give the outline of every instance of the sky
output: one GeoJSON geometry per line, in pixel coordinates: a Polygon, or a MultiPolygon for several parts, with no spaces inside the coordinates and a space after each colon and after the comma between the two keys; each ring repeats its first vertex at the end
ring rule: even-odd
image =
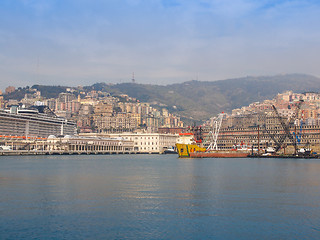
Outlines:
{"type": "Polygon", "coordinates": [[[133,76],[137,83],[163,84],[178,83],[191,80],[210,81],[249,76],[272,75],[292,73],[302,73],[320,76],[320,1],[315,0],[104,0],[0,0],[0,89],[4,90],[8,86],[22,87],[37,84],[70,86],[89,85],[99,82],[114,83],[130,82],[133,76]]]}

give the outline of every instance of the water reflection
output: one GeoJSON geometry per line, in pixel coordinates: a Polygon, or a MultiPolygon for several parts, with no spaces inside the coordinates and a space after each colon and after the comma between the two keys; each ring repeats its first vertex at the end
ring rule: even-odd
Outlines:
{"type": "Polygon", "coordinates": [[[318,221],[320,214],[319,205],[320,161],[307,161],[275,159],[178,159],[174,156],[135,155],[120,155],[116,156],[84,156],[8,157],[0,158],[0,197],[1,215],[6,217],[0,219],[0,237],[12,239],[31,237],[51,239],[63,238],[82,239],[200,239],[215,238],[219,239],[234,238],[256,239],[261,238],[297,238],[314,237],[319,234],[318,221]]]}

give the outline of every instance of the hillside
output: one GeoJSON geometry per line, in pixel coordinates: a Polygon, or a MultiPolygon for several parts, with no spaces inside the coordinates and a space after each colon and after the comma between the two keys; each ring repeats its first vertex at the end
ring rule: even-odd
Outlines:
{"type": "Polygon", "coordinates": [[[289,90],[299,93],[314,91],[312,92],[320,92],[320,79],[309,75],[297,74],[291,74],[289,75],[284,75],[260,77],[248,77],[210,82],[198,81],[191,81],[179,84],[175,84],[164,86],[141,84],[126,83],[109,86],[105,85],[104,89],[109,92],[115,94],[120,92],[136,98],[142,101],[155,102],[167,105],[169,110],[178,114],[185,118],[190,118],[199,121],[205,120],[223,111],[229,113],[233,109],[248,105],[253,102],[274,98],[279,93],[289,90]]]}
{"type": "MultiPolygon", "coordinates": [[[[41,92],[41,95],[46,98],[48,99],[51,98],[57,98],[59,95],[59,93],[64,92],[66,91],[67,87],[61,86],[54,86],[38,85],[34,85],[33,84],[32,89],[36,89],[41,92]]],[[[4,94],[4,99],[7,100],[11,99],[15,99],[19,101],[23,98],[24,98],[26,93],[33,93],[28,86],[23,88],[20,87],[13,92],[12,92],[8,94],[4,94]]]]}
{"type": "MultiPolygon", "coordinates": [[[[301,74],[287,74],[287,75],[248,77],[207,82],[203,81],[190,81],[179,84],[173,84],[165,86],[146,84],[123,83],[112,85],[104,83],[98,83],[84,87],[85,92],[93,90],[109,92],[113,95],[126,94],[143,102],[149,102],[156,106],[166,106],[170,112],[180,115],[185,120],[198,121],[202,121],[216,115],[220,112],[229,112],[233,109],[248,105],[253,102],[274,98],[279,93],[289,90],[297,93],[310,92],[320,92],[320,79],[313,76],[301,74]]],[[[47,98],[57,97],[60,92],[64,92],[67,87],[55,86],[45,86],[35,85],[31,87],[40,90],[42,95],[47,98]]],[[[20,89],[4,98],[24,97],[24,89],[20,89]]]]}

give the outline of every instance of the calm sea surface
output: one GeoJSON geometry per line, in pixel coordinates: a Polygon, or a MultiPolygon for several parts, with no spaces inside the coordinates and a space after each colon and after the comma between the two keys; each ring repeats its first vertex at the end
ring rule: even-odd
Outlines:
{"type": "Polygon", "coordinates": [[[320,239],[320,160],[270,159],[179,159],[175,155],[81,155],[70,156],[0,157],[0,239],[320,239]]]}

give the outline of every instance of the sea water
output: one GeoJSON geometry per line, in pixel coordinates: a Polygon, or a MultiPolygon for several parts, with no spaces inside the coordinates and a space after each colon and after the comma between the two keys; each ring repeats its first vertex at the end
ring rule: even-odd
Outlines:
{"type": "Polygon", "coordinates": [[[0,156],[0,239],[320,239],[320,160],[238,158],[236,159],[180,159],[175,155],[66,155],[60,156],[0,156]]]}

